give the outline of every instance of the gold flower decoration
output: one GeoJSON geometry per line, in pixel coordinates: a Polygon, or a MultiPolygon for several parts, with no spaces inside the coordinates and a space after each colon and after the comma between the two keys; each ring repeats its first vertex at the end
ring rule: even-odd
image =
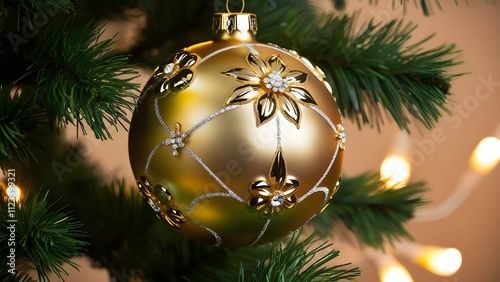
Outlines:
{"type": "Polygon", "coordinates": [[[341,124],[337,124],[336,127],[336,131],[335,136],[338,141],[339,147],[339,149],[344,150],[345,150],[346,137],[345,130],[344,126],[341,124]]]}
{"type": "Polygon", "coordinates": [[[187,221],[186,216],[175,205],[173,200],[173,196],[171,192],[166,185],[161,183],[153,184],[147,175],[143,173],[140,177],[140,180],[137,181],[137,184],[141,193],[148,203],[156,213],[159,218],[165,220],[168,224],[177,229],[181,229],[181,225],[187,221]]]}
{"type": "Polygon", "coordinates": [[[249,53],[245,59],[251,68],[233,68],[223,72],[221,74],[233,79],[242,84],[231,91],[224,105],[243,104],[254,102],[254,110],[257,126],[264,124],[273,118],[279,110],[285,118],[299,128],[302,114],[299,104],[306,105],[316,105],[316,102],[308,91],[301,86],[305,84],[308,75],[300,70],[288,70],[286,65],[279,55],[271,55],[266,61],[255,54],[249,53]]]}
{"type": "Polygon", "coordinates": [[[161,98],[171,93],[177,93],[188,87],[196,75],[195,66],[199,63],[200,59],[198,55],[182,50],[173,55],[170,60],[161,65],[156,71],[152,78],[152,82],[155,88],[155,93],[157,97],[161,98]]]}
{"type": "Polygon", "coordinates": [[[298,180],[288,177],[285,163],[281,148],[279,148],[276,153],[268,175],[268,180],[259,180],[255,181],[250,185],[249,190],[251,196],[247,203],[249,210],[253,212],[260,212],[260,217],[268,219],[280,214],[286,210],[293,208],[296,204],[297,200],[295,193],[299,188],[300,184],[298,180]]]}

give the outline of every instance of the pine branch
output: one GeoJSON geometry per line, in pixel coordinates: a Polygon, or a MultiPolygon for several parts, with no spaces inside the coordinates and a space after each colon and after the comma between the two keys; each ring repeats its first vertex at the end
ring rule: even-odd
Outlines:
{"type": "MultiPolygon", "coordinates": [[[[47,192],[44,197],[39,199],[39,194],[29,195],[22,201],[19,209],[13,210],[10,204],[13,202],[1,201],[0,227],[0,249],[2,265],[7,265],[7,257],[11,247],[15,246],[16,260],[25,260],[33,264],[38,273],[38,279],[41,281],[48,281],[48,272],[54,272],[60,280],[64,281],[63,274],[67,274],[63,267],[65,264],[78,269],[78,264],[70,261],[70,258],[79,255],[81,250],[86,244],[82,239],[87,236],[81,231],[82,224],[76,221],[66,212],[60,210],[52,211],[53,205],[47,202],[47,192]],[[15,245],[8,244],[8,238],[10,241],[10,229],[6,227],[15,228],[15,245]],[[14,223],[7,220],[13,219],[18,220],[14,223]]],[[[20,278],[30,280],[21,273],[20,278]]]]}
{"type": "Polygon", "coordinates": [[[11,167],[16,159],[28,167],[30,160],[36,160],[33,151],[41,151],[42,147],[41,143],[38,137],[44,131],[42,127],[46,127],[46,117],[42,109],[33,104],[28,95],[21,95],[20,90],[13,90],[11,86],[4,86],[0,85],[0,168],[4,171],[7,167],[11,167]]]}
{"type": "Polygon", "coordinates": [[[380,106],[390,113],[401,129],[409,131],[408,126],[412,119],[430,129],[441,116],[441,110],[447,112],[445,105],[449,97],[450,81],[457,75],[450,75],[446,73],[447,69],[457,64],[456,60],[449,58],[457,53],[455,45],[442,45],[433,49],[421,51],[422,45],[432,37],[426,38],[412,45],[406,46],[416,26],[411,23],[404,25],[402,20],[394,20],[382,25],[369,23],[365,29],[344,46],[338,46],[345,55],[341,58],[333,59],[335,63],[326,65],[330,59],[323,60],[322,64],[326,73],[334,82],[334,91],[337,95],[341,111],[359,124],[364,123],[374,124],[378,127],[383,122],[380,106]]]}
{"type": "Polygon", "coordinates": [[[43,34],[44,40],[40,41],[32,58],[33,62],[22,79],[16,81],[26,87],[35,87],[38,101],[46,108],[50,124],[60,126],[70,123],[80,128],[82,132],[86,134],[84,122],[88,124],[96,138],[103,139],[112,138],[108,126],[117,128],[118,124],[125,128],[124,124],[129,122],[127,118],[127,112],[132,110],[139,85],[131,82],[137,74],[135,67],[128,63],[128,56],[110,56],[112,39],[98,41],[104,29],[94,27],[93,22],[80,27],[71,26],[70,22],[62,23],[55,20],[48,25],[43,34]],[[30,82],[34,77],[35,83],[30,82]]]}
{"type": "Polygon", "coordinates": [[[379,127],[383,120],[382,110],[387,111],[401,128],[407,130],[412,118],[427,128],[431,128],[441,115],[441,111],[446,111],[445,104],[449,97],[450,81],[457,75],[446,72],[449,68],[459,64],[453,57],[458,52],[453,44],[440,46],[426,51],[423,46],[431,36],[410,45],[409,40],[417,25],[410,23],[405,25],[402,20],[395,20],[381,24],[370,22],[359,32],[354,32],[356,16],[325,14],[322,18],[318,18],[311,6],[302,1],[294,0],[290,1],[276,0],[276,7],[262,5],[259,9],[259,40],[265,42],[273,42],[284,47],[295,50],[321,67],[332,87],[342,114],[356,121],[359,126],[366,124],[379,127]]]}
{"type": "Polygon", "coordinates": [[[348,264],[333,266],[326,265],[339,255],[339,251],[335,250],[330,251],[319,259],[314,260],[314,257],[320,253],[329,249],[333,245],[326,242],[318,244],[314,234],[304,239],[299,240],[299,234],[294,234],[283,249],[283,244],[278,244],[269,251],[266,256],[256,261],[254,268],[249,274],[245,273],[245,269],[240,268],[240,276],[238,281],[243,282],[275,281],[280,282],[306,281],[310,282],[317,281],[335,281],[348,280],[353,281],[361,274],[358,268],[344,269],[348,264]]]}
{"type": "Polygon", "coordinates": [[[7,268],[2,268],[0,271],[0,281],[7,282],[37,282],[36,280],[31,277],[28,273],[22,270],[17,269],[15,273],[13,274],[9,272],[7,268]]]}
{"type": "Polygon", "coordinates": [[[43,1],[25,0],[0,0],[0,11],[3,13],[4,17],[8,17],[11,12],[16,16],[17,30],[21,30],[21,23],[26,24],[27,28],[34,30],[34,21],[42,19],[59,12],[70,13],[74,11],[73,0],[47,0],[43,1]]]}
{"type": "Polygon", "coordinates": [[[385,182],[381,181],[378,173],[367,173],[351,178],[343,177],[340,188],[331,201],[329,206],[319,215],[310,222],[322,234],[331,234],[337,224],[341,223],[351,231],[359,240],[363,244],[377,248],[383,248],[384,243],[393,243],[403,238],[413,239],[403,224],[413,217],[416,208],[427,203],[420,195],[426,190],[423,182],[411,183],[401,189],[385,189],[385,182]]]}

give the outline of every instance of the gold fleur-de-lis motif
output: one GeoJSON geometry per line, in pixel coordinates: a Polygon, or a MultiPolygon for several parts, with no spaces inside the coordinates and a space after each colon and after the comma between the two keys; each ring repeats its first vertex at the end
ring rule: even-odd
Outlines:
{"type": "Polygon", "coordinates": [[[287,175],[287,170],[286,165],[281,148],[279,148],[275,154],[273,162],[269,171],[267,180],[257,180],[251,183],[249,187],[250,197],[247,203],[249,210],[253,212],[259,212],[260,217],[268,219],[280,214],[286,210],[293,208],[296,204],[297,200],[295,193],[300,185],[299,181],[287,175]]]}

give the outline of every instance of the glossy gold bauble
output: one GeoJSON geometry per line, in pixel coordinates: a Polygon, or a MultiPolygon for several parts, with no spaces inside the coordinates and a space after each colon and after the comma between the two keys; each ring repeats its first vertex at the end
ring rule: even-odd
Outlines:
{"type": "Polygon", "coordinates": [[[218,246],[241,247],[270,242],[299,229],[326,206],[338,187],[345,142],[345,136],[340,115],[329,86],[320,70],[295,52],[273,45],[260,43],[255,40],[256,24],[254,14],[226,13],[214,16],[214,25],[217,36],[215,40],[194,45],[180,51],[159,67],[144,89],[131,122],[129,145],[131,165],[141,192],[158,215],[180,233],[195,240],[218,246]]]}

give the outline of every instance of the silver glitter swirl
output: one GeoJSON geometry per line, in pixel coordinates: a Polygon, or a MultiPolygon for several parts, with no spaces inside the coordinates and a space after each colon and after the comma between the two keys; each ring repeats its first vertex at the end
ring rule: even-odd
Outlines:
{"type": "Polygon", "coordinates": [[[269,219],[268,219],[262,229],[259,233],[255,240],[249,245],[248,245],[249,247],[255,245],[262,237],[266,231],[269,225],[271,220],[269,219]]]}
{"type": "Polygon", "coordinates": [[[226,112],[234,109],[240,106],[241,105],[230,105],[210,115],[197,124],[187,131],[185,133],[186,135],[190,135],[192,132],[205,124],[214,118],[226,112]]]}
{"type": "Polygon", "coordinates": [[[210,193],[201,195],[197,197],[192,201],[191,202],[188,209],[188,213],[192,211],[195,205],[200,201],[208,198],[215,197],[225,197],[232,198],[239,201],[239,199],[234,197],[233,194],[224,193],[220,192],[215,192],[217,193],[210,193]]]}
{"type": "Polygon", "coordinates": [[[339,146],[337,146],[334,154],[331,159],[329,164],[327,168],[320,179],[318,181],[315,185],[314,187],[316,187],[320,185],[320,184],[328,174],[330,171],[336,159],[337,155],[339,151],[339,146]]]}
{"type": "Polygon", "coordinates": [[[147,173],[149,168],[150,163],[152,158],[158,149],[162,146],[166,145],[166,143],[167,142],[163,141],[162,142],[156,145],[150,153],[148,157],[146,162],[145,169],[144,173],[147,173]]]}
{"type": "Polygon", "coordinates": [[[159,101],[158,97],[155,97],[154,105],[155,111],[156,116],[158,120],[162,126],[169,134],[169,136],[172,132],[172,131],[165,123],[163,119],[159,110],[158,99],[159,101]]]}
{"type": "Polygon", "coordinates": [[[324,205],[327,203],[328,199],[328,195],[330,191],[327,187],[315,187],[309,191],[297,200],[297,204],[301,202],[311,195],[318,192],[323,192],[325,195],[323,205],[324,205]]]}
{"type": "Polygon", "coordinates": [[[213,230],[202,224],[197,221],[193,220],[191,220],[191,222],[199,226],[207,231],[213,235],[216,241],[216,243],[212,246],[218,247],[222,244],[222,240],[220,236],[213,230]]]}
{"type": "Polygon", "coordinates": [[[224,183],[215,174],[201,159],[201,158],[196,155],[192,150],[187,147],[184,147],[184,150],[196,160],[207,172],[207,173],[215,179],[232,197],[233,198],[239,201],[244,203],[245,201],[236,194],[224,183]]]}
{"type": "Polygon", "coordinates": [[[201,59],[200,64],[212,57],[216,55],[224,52],[229,50],[243,47],[247,47],[252,54],[258,54],[258,53],[253,47],[254,44],[244,43],[245,44],[240,44],[228,46],[220,49],[209,54],[203,58],[201,59]]]}
{"type": "Polygon", "coordinates": [[[333,122],[331,121],[327,115],[318,108],[313,106],[310,107],[310,108],[319,114],[329,125],[336,134],[338,133],[337,129],[333,122]]]}
{"type": "Polygon", "coordinates": [[[297,229],[293,231],[289,232],[291,233],[289,234],[294,233],[298,231],[304,226],[306,225],[313,219],[318,215],[316,214],[315,214],[309,218],[306,222],[297,229]]]}
{"type": "Polygon", "coordinates": [[[276,118],[277,134],[277,148],[280,148],[281,146],[281,122],[279,117],[277,114],[276,118]]]}

